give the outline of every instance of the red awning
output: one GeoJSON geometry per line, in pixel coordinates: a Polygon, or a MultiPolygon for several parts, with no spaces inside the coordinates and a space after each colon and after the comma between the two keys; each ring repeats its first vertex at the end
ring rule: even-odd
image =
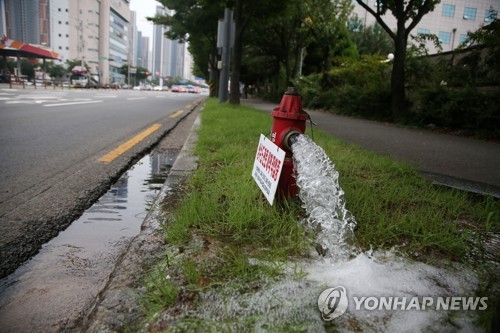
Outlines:
{"type": "Polygon", "coordinates": [[[59,57],[58,53],[36,46],[9,39],[4,36],[0,42],[0,54],[8,56],[15,56],[33,58],[56,59],[59,57]]]}

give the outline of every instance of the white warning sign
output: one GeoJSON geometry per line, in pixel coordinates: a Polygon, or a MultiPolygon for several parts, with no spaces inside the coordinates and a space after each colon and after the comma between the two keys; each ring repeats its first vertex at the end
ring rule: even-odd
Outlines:
{"type": "Polygon", "coordinates": [[[268,139],[262,134],[261,134],[252,172],[252,176],[263,193],[272,206],[274,199],[284,160],[285,158],[285,152],[275,144],[268,139]]]}

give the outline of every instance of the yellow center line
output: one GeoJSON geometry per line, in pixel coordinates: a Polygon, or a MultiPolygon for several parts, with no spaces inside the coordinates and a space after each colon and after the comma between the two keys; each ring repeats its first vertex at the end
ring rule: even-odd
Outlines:
{"type": "Polygon", "coordinates": [[[177,111],[169,116],[169,118],[174,118],[178,116],[184,112],[183,110],[178,110],[180,111],[177,111]]]}
{"type": "Polygon", "coordinates": [[[155,124],[153,125],[118,147],[110,152],[99,159],[99,162],[108,163],[112,162],[115,159],[130,149],[150,135],[157,130],[163,126],[160,124],[155,124]]]}

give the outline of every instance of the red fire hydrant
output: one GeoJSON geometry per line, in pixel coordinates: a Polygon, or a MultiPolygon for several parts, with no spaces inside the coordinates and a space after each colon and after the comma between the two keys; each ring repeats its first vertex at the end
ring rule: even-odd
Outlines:
{"type": "Polygon", "coordinates": [[[278,185],[277,193],[278,197],[287,198],[291,198],[295,197],[297,192],[295,179],[293,175],[293,155],[291,149],[292,142],[298,135],[305,133],[306,121],[310,117],[302,108],[301,99],[295,87],[289,87],[287,91],[283,96],[280,105],[274,109],[271,114],[274,118],[271,134],[271,141],[273,142],[286,152],[284,163],[278,185]]]}

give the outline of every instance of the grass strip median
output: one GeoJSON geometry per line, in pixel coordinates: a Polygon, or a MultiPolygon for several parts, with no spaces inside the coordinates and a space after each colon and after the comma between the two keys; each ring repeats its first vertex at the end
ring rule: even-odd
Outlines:
{"type": "MultiPolygon", "coordinates": [[[[157,312],[176,308],[182,303],[184,307],[195,306],[198,292],[229,285],[236,286],[242,290],[250,288],[264,279],[278,279],[285,271],[284,262],[293,262],[294,258],[307,257],[312,249],[311,233],[299,223],[304,214],[298,198],[270,206],[252,179],[251,172],[260,134],[269,134],[273,119],[267,114],[248,107],[223,104],[209,98],[201,114],[202,122],[195,154],[199,157],[199,167],[186,184],[176,207],[166,212],[165,235],[168,246],[164,261],[157,266],[147,280],[148,294],[145,298],[145,305],[149,314],[157,317],[157,312]]],[[[411,166],[342,142],[315,129],[314,140],[327,152],[340,174],[340,183],[344,190],[347,207],[356,217],[356,245],[363,250],[374,249],[396,249],[400,253],[425,262],[436,264],[457,261],[487,272],[487,261],[491,260],[487,242],[492,235],[498,235],[500,220],[500,205],[497,199],[432,185],[411,166]]],[[[299,268],[294,274],[299,278],[301,273],[299,268]]]]}

